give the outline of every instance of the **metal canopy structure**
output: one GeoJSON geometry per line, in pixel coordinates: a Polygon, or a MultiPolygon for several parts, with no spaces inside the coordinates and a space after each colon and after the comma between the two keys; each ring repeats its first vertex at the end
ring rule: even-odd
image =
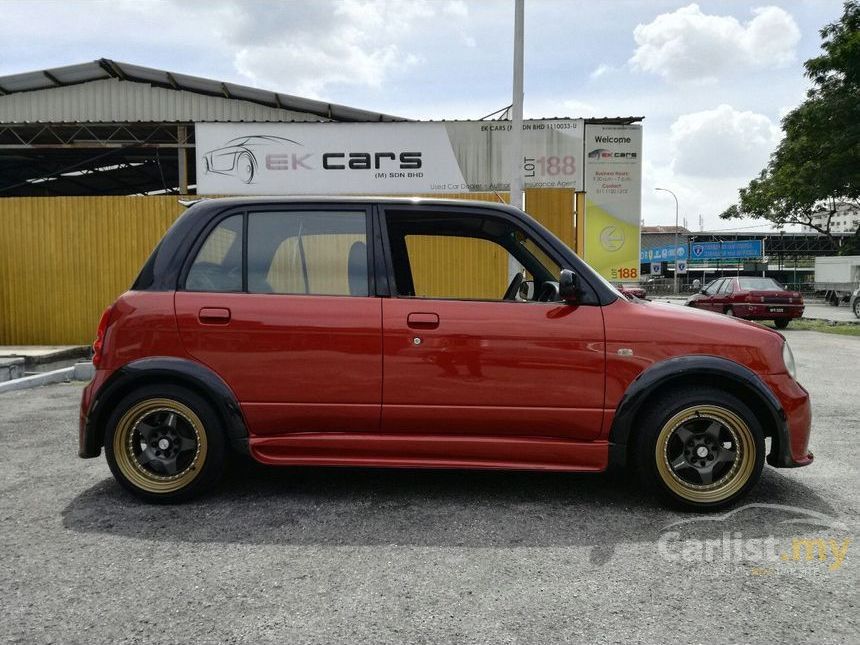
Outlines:
{"type": "Polygon", "coordinates": [[[189,192],[188,178],[194,176],[194,155],[187,152],[194,147],[194,123],[248,121],[260,122],[325,121],[357,122],[404,121],[401,117],[244,86],[104,59],[93,62],[0,77],[0,196],[117,195],[189,192]]]}
{"type": "Polygon", "coordinates": [[[775,232],[705,232],[691,233],[689,239],[691,243],[702,242],[722,242],[742,240],[764,240],[765,255],[772,257],[803,257],[837,255],[840,246],[854,235],[849,233],[836,233],[832,235],[837,246],[833,245],[827,237],[816,232],[802,232],[779,231],[775,232]]]}

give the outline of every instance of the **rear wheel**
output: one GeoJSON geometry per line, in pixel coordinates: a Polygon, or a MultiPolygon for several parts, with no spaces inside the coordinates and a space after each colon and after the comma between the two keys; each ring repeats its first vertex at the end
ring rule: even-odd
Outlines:
{"type": "Polygon", "coordinates": [[[786,318],[782,318],[778,319],[775,319],[774,322],[775,326],[780,329],[784,329],[787,328],[790,322],[790,319],[786,318]]]}
{"type": "Polygon", "coordinates": [[[225,442],[220,420],[209,404],[195,392],[174,386],[145,386],[129,394],[120,401],[111,415],[105,434],[105,450],[108,463],[116,480],[128,490],[147,501],[162,502],[175,502],[187,499],[210,487],[222,472],[225,450],[225,442]]]}
{"type": "Polygon", "coordinates": [[[860,318],[860,297],[857,297],[853,305],[853,310],[855,317],[860,318]]]}
{"type": "Polygon", "coordinates": [[[725,311],[725,315],[730,317],[734,317],[734,312],[732,307],[728,307],[725,311]]]}
{"type": "Polygon", "coordinates": [[[718,509],[732,503],[747,493],[759,478],[763,467],[765,447],[763,431],[753,412],[741,401],[729,393],[707,388],[691,388],[646,404],[650,410],[642,421],[641,431],[637,437],[635,456],[640,476],[645,484],[677,504],[700,510],[718,509]]]}

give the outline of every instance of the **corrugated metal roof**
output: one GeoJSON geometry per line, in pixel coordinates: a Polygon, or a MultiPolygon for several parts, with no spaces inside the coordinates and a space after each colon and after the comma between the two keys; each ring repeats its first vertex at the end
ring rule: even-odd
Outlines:
{"type": "Polygon", "coordinates": [[[28,91],[0,96],[0,123],[63,123],[206,122],[245,121],[272,122],[322,120],[318,116],[304,112],[269,107],[248,101],[210,96],[184,90],[175,90],[134,82],[123,82],[116,79],[108,78],[80,84],[28,91]]]}
{"type": "Polygon", "coordinates": [[[266,121],[309,120],[310,115],[324,120],[347,121],[404,121],[401,117],[218,81],[103,59],[93,62],[0,77],[0,123],[77,122],[266,121]],[[133,118],[101,116],[110,114],[134,114],[133,118]]]}

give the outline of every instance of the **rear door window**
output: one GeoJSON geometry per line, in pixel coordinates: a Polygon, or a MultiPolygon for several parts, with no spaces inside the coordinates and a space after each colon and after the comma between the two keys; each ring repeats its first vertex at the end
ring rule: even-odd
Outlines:
{"type": "Polygon", "coordinates": [[[719,290],[719,294],[727,294],[733,292],[734,284],[734,279],[726,279],[721,286],[719,290]]]}
{"type": "Polygon", "coordinates": [[[367,239],[367,220],[365,211],[315,211],[274,211],[250,213],[248,223],[248,247],[247,288],[250,293],[300,294],[313,295],[369,296],[369,281],[367,239]]]}

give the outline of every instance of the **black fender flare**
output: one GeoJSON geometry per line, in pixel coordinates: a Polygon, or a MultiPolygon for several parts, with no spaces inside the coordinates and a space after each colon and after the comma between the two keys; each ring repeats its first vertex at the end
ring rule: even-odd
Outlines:
{"type": "Polygon", "coordinates": [[[772,446],[767,462],[774,466],[787,467],[792,465],[786,414],[777,397],[757,374],[745,366],[722,357],[707,355],[690,355],[670,358],[656,363],[640,373],[628,387],[617,407],[609,434],[610,450],[610,463],[615,466],[626,466],[628,457],[628,443],[638,415],[649,397],[662,387],[675,383],[680,387],[689,382],[711,384],[715,387],[729,390],[744,400],[757,414],[767,436],[772,437],[772,446]]]}
{"type": "Polygon", "coordinates": [[[112,405],[136,387],[152,383],[167,382],[196,390],[208,400],[222,419],[227,438],[232,448],[243,454],[248,454],[248,431],[237,398],[228,385],[212,370],[196,361],[175,357],[149,357],[130,362],[117,369],[97,391],[89,408],[85,425],[84,438],[80,450],[80,456],[85,458],[96,457],[100,454],[104,436],[105,425],[112,410],[112,405]]]}

